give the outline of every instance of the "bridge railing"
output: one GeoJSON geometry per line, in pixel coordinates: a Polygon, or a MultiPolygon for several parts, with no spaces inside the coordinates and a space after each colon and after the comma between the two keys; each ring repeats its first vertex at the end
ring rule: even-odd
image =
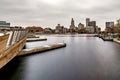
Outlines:
{"type": "Polygon", "coordinates": [[[25,29],[12,29],[10,33],[10,36],[8,42],[7,47],[9,47],[14,44],[21,40],[22,39],[27,35],[28,31],[25,29]]]}

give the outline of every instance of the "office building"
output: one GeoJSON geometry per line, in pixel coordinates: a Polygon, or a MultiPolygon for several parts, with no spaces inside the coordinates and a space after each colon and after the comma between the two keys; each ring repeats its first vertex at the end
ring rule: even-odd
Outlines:
{"type": "Polygon", "coordinates": [[[0,28],[9,28],[10,27],[10,23],[8,23],[5,21],[0,21],[0,28]]]}

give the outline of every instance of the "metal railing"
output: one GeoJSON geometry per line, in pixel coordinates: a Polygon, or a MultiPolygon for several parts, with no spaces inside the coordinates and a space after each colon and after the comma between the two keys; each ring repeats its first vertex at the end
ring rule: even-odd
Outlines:
{"type": "Polygon", "coordinates": [[[16,43],[22,39],[27,35],[28,31],[25,29],[12,29],[10,33],[10,37],[9,38],[7,47],[8,47],[16,43]]]}

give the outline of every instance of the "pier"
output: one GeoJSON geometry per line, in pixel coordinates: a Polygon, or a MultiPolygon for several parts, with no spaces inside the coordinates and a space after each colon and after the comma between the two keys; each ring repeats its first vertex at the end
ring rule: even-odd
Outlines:
{"type": "Polygon", "coordinates": [[[0,68],[2,68],[4,66],[15,57],[16,57],[17,54],[21,51],[25,44],[26,40],[27,35],[26,37],[27,31],[24,29],[13,29],[12,31],[11,29],[9,36],[7,35],[5,35],[1,37],[0,38],[1,42],[0,40],[0,44],[2,44],[2,46],[0,46],[4,48],[1,48],[0,49],[0,68]]]}
{"type": "Polygon", "coordinates": [[[27,30],[23,29],[12,29],[9,33],[9,34],[4,35],[0,37],[0,46],[1,44],[0,49],[0,68],[4,67],[4,66],[14,58],[17,56],[29,55],[35,53],[39,52],[43,52],[51,50],[60,48],[65,47],[66,47],[66,43],[58,43],[50,45],[46,45],[39,47],[28,49],[23,49],[23,46],[24,48],[26,42],[41,41],[45,41],[48,39],[44,38],[43,39],[39,38],[28,38],[27,40],[27,30]]]}
{"type": "Polygon", "coordinates": [[[46,41],[48,39],[46,38],[27,38],[26,42],[30,42],[41,41],[46,41]]]}
{"type": "Polygon", "coordinates": [[[105,36],[98,35],[98,37],[102,39],[104,41],[114,41],[113,38],[109,37],[105,37],[105,36]]]}
{"type": "Polygon", "coordinates": [[[28,49],[24,49],[20,52],[21,53],[16,56],[22,56],[29,55],[34,53],[43,52],[55,49],[59,48],[66,47],[66,43],[56,43],[58,44],[46,45],[39,47],[28,49]]]}

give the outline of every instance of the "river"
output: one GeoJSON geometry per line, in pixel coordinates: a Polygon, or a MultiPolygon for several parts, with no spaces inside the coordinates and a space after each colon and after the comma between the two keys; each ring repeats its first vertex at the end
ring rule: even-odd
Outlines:
{"type": "Polygon", "coordinates": [[[36,47],[44,45],[52,44],[60,42],[64,42],[67,43],[67,47],[62,48],[37,54],[28,56],[21,57],[17,57],[15,58],[4,67],[0,70],[0,80],[120,80],[120,45],[114,42],[106,42],[96,37],[63,37],[65,36],[60,37],[54,36],[55,37],[50,36],[52,37],[47,37],[48,40],[39,42],[26,43],[26,47],[29,48],[36,47]]]}

